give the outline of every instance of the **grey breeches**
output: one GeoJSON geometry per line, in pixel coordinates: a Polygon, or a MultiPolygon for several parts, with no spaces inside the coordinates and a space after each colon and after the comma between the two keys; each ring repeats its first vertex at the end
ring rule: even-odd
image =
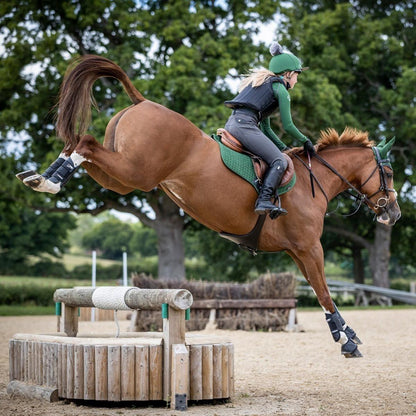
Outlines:
{"type": "Polygon", "coordinates": [[[225,125],[225,129],[230,132],[233,136],[241,142],[244,147],[252,153],[262,158],[269,165],[278,160],[282,161],[284,168],[287,168],[287,163],[282,153],[274,143],[262,132],[258,126],[258,120],[254,112],[246,110],[235,110],[225,125]]]}

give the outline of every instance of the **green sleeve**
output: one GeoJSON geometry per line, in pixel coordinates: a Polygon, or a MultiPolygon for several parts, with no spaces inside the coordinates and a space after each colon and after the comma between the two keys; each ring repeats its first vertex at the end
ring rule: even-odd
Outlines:
{"type": "Polygon", "coordinates": [[[287,90],[283,84],[276,82],[273,85],[275,96],[278,100],[281,119],[284,130],[292,137],[297,140],[301,141],[303,143],[309,139],[297,129],[292,120],[290,108],[290,96],[287,90]]]}
{"type": "Polygon", "coordinates": [[[268,117],[266,118],[260,122],[260,128],[263,133],[282,151],[286,149],[287,147],[279,138],[272,129],[270,123],[270,118],[268,117]]]}

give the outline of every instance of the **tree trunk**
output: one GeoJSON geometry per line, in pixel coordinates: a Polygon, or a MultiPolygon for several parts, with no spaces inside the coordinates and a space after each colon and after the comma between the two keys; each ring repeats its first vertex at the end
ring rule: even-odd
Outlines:
{"type": "Polygon", "coordinates": [[[186,279],[185,264],[184,243],[183,238],[184,222],[184,218],[179,209],[165,194],[160,194],[158,200],[158,206],[156,211],[157,219],[154,224],[154,228],[157,234],[158,240],[158,279],[186,279]]]}
{"type": "Polygon", "coordinates": [[[186,277],[184,259],[183,227],[183,223],[180,224],[176,222],[163,222],[157,226],[156,230],[158,238],[158,277],[161,279],[183,279],[186,277]]]}
{"type": "Polygon", "coordinates": [[[357,246],[354,246],[352,250],[353,262],[353,264],[354,282],[360,284],[364,284],[364,264],[362,256],[362,248],[357,246]]]}
{"type": "Polygon", "coordinates": [[[388,288],[390,286],[389,279],[389,270],[390,250],[391,234],[392,228],[380,223],[376,223],[375,236],[371,249],[369,251],[369,259],[373,282],[373,285],[376,286],[388,288]]]}
{"type": "Polygon", "coordinates": [[[177,205],[162,191],[156,188],[151,192],[146,194],[146,199],[145,204],[142,200],[138,210],[137,203],[123,206],[117,205],[111,206],[108,202],[106,209],[110,208],[114,208],[122,212],[130,213],[134,215],[144,224],[155,230],[158,240],[158,277],[162,279],[182,279],[186,278],[185,267],[185,253],[183,237],[183,232],[185,227],[186,217],[177,205]],[[148,205],[152,208],[153,212],[149,212],[148,205]]]}

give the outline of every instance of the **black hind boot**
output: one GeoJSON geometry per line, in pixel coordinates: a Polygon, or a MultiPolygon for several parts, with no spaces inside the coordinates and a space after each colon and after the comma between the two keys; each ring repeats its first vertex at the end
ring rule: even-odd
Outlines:
{"type": "Polygon", "coordinates": [[[266,172],[260,192],[260,193],[255,205],[255,212],[259,215],[268,213],[271,219],[274,219],[281,215],[286,215],[287,211],[279,206],[274,205],[271,201],[271,198],[275,196],[276,189],[277,189],[281,181],[285,171],[284,161],[278,160],[271,164],[266,172]]]}

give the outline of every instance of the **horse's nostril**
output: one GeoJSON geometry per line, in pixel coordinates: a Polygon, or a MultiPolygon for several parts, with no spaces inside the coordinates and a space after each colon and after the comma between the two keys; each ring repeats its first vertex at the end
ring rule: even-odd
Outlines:
{"type": "Polygon", "coordinates": [[[381,220],[386,221],[390,220],[389,219],[389,215],[385,212],[381,215],[380,216],[381,220]]]}

